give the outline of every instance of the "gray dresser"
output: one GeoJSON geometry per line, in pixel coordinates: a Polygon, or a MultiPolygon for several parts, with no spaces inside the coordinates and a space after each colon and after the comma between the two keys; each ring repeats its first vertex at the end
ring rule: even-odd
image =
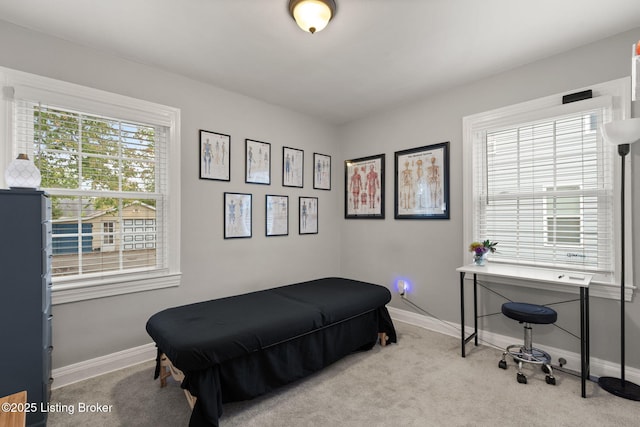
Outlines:
{"type": "Polygon", "coordinates": [[[0,365],[2,369],[0,376],[0,396],[27,390],[28,413],[26,419],[28,426],[45,426],[47,418],[46,408],[50,398],[51,376],[51,318],[51,263],[52,257],[51,208],[50,200],[44,192],[31,190],[0,190],[0,365]]]}

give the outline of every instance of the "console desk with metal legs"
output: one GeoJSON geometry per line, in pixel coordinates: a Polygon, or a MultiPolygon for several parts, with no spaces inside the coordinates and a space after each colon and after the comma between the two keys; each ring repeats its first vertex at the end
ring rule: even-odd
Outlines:
{"type": "MultiPolygon", "coordinates": [[[[580,370],[581,382],[581,396],[586,398],[586,382],[589,376],[590,365],[589,344],[589,291],[588,287],[593,275],[565,271],[513,266],[488,263],[482,266],[472,264],[456,268],[460,276],[461,331],[461,356],[466,357],[465,345],[473,340],[476,347],[478,343],[478,327],[477,294],[478,276],[487,277],[490,281],[491,277],[518,281],[519,286],[527,286],[527,282],[536,282],[554,285],[554,290],[570,292],[579,287],[580,301],[580,344],[581,366],[580,370]],[[467,273],[473,274],[473,333],[466,337],[465,329],[465,277],[467,273]]],[[[499,283],[505,283],[502,279],[499,283]]]]}

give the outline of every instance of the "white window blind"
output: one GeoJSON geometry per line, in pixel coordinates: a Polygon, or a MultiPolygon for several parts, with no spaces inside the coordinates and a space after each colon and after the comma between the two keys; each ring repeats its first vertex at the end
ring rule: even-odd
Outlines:
{"type": "Polygon", "coordinates": [[[607,107],[597,107],[496,128],[488,128],[475,134],[473,159],[474,235],[476,240],[490,239],[499,242],[498,252],[492,255],[493,261],[596,272],[602,277],[613,278],[615,254],[614,246],[613,193],[614,182],[612,149],[603,141],[599,128],[608,113],[607,107]]]}
{"type": "Polygon", "coordinates": [[[52,203],[53,257],[52,272],[54,279],[70,278],[75,279],[98,277],[126,272],[161,270],[167,267],[166,237],[167,151],[169,128],[165,126],[91,114],[28,100],[15,100],[14,125],[17,146],[27,149],[42,174],[41,188],[50,194],[52,203]]]}

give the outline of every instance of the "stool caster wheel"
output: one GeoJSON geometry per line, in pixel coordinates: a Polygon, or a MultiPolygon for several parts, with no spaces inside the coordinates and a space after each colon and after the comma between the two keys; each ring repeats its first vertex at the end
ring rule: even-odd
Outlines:
{"type": "Polygon", "coordinates": [[[499,368],[504,369],[506,370],[507,368],[507,364],[505,360],[500,360],[498,366],[499,368]]]}
{"type": "Polygon", "coordinates": [[[548,365],[544,364],[546,365],[542,365],[542,371],[546,374],[550,374],[551,371],[550,370],[548,366],[548,365]]]}
{"type": "Polygon", "coordinates": [[[551,376],[552,375],[547,375],[545,378],[547,384],[552,385],[556,385],[556,381],[555,377],[551,376]]]}
{"type": "Polygon", "coordinates": [[[527,384],[527,379],[525,375],[519,372],[518,374],[517,372],[517,382],[523,384],[527,384]]]}

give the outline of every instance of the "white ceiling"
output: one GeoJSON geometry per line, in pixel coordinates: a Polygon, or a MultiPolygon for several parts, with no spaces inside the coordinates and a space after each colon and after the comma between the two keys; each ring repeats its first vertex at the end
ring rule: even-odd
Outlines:
{"type": "Polygon", "coordinates": [[[25,27],[170,71],[313,116],[335,124],[345,123],[383,109],[500,72],[640,26],[640,0],[632,0],[337,0],[337,14],[324,31],[311,35],[300,30],[288,13],[287,0],[0,0],[0,19],[25,27]]]}

